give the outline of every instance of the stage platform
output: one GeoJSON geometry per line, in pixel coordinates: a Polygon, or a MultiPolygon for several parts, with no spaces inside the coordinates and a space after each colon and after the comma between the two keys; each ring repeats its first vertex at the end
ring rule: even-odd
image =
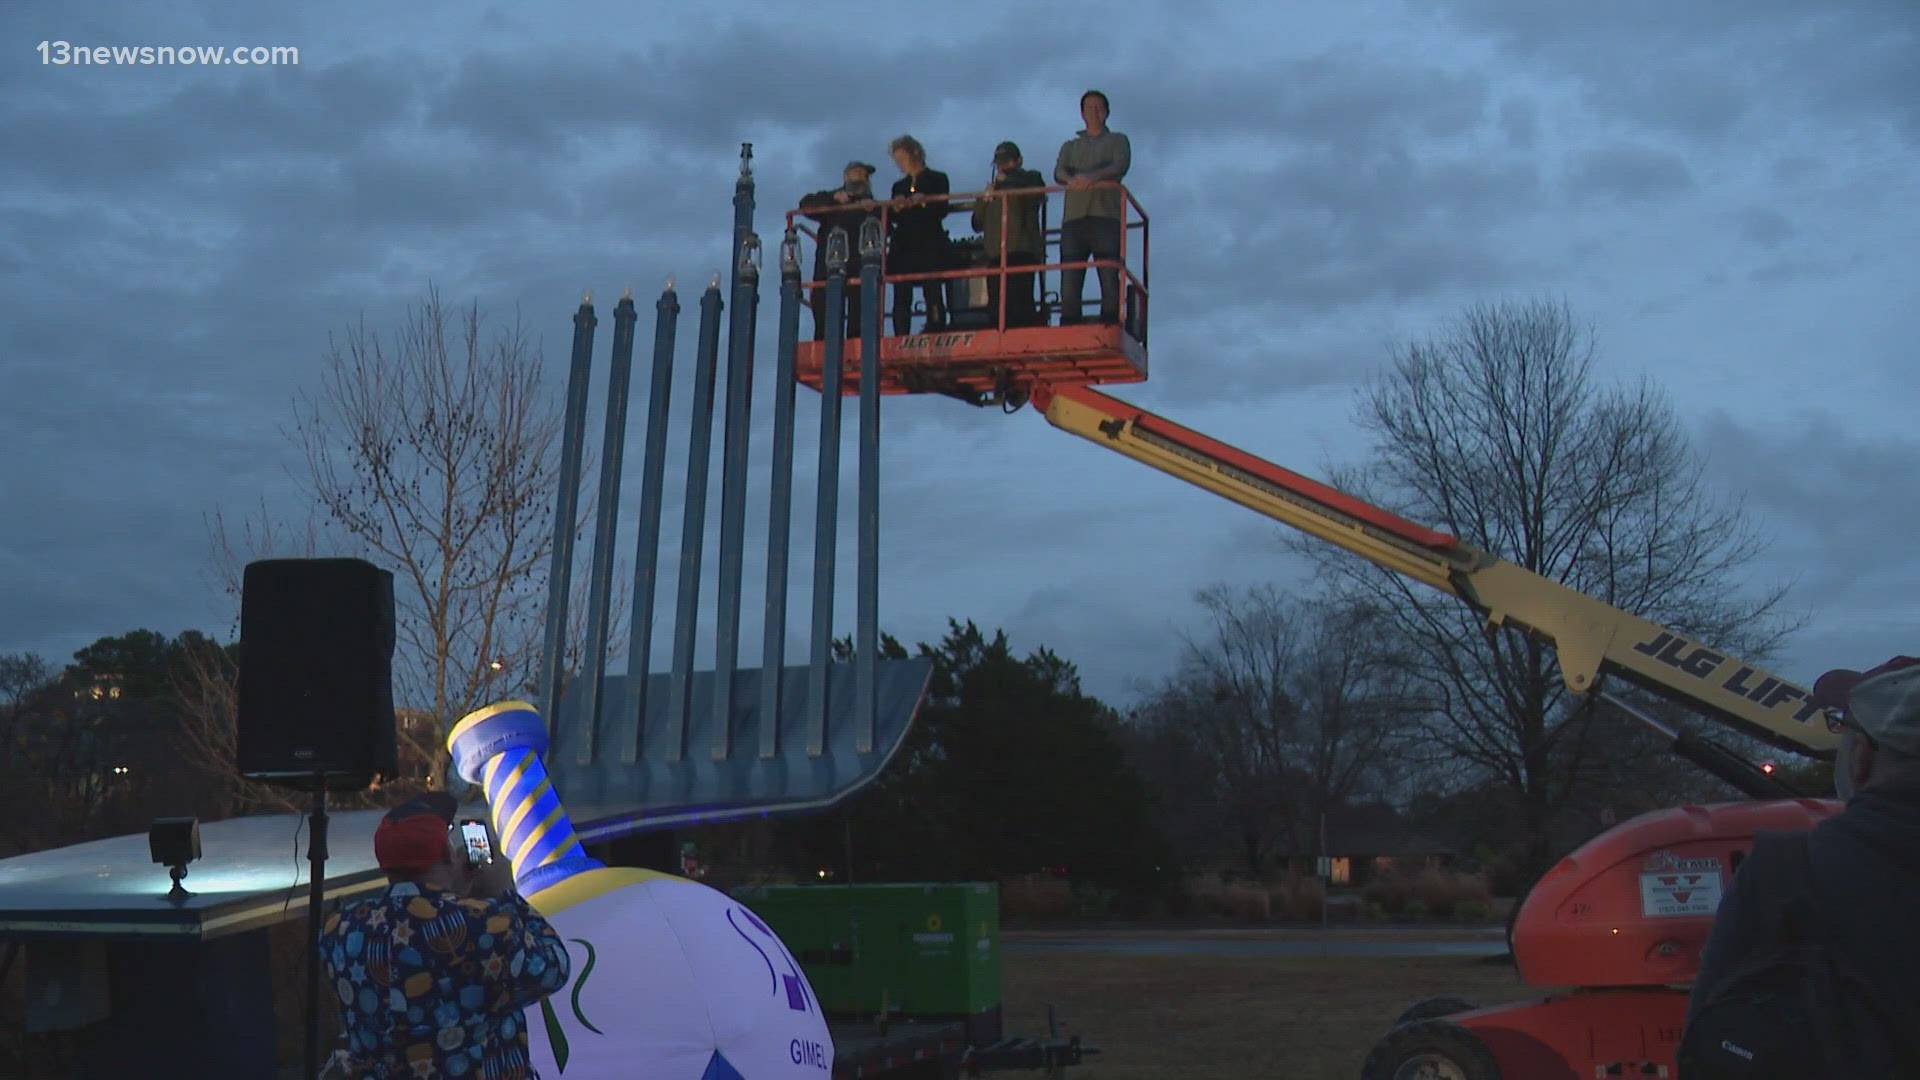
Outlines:
{"type": "MultiPolygon", "coordinates": [[[[151,863],[146,833],[111,838],[0,860],[0,939],[204,940],[255,929],[305,914],[310,872],[306,859],[305,816],[288,814],[237,818],[200,824],[203,857],[191,864],[183,885],[193,895],[181,901],[167,898],[171,885],[167,866],[151,863]]],[[[385,882],[372,858],[372,835],[381,811],[329,812],[325,894],[330,902],[378,887],[385,882]]]]}

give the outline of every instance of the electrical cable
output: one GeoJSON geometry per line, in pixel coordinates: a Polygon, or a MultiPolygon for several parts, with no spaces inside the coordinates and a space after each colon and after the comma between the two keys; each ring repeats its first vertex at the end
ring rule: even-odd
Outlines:
{"type": "Polygon", "coordinates": [[[286,900],[283,904],[282,916],[285,916],[290,907],[292,896],[296,895],[301,885],[300,878],[300,860],[298,842],[306,824],[306,816],[300,815],[296,823],[296,828],[293,838],[293,861],[295,870],[292,882],[289,887],[286,900]]]}

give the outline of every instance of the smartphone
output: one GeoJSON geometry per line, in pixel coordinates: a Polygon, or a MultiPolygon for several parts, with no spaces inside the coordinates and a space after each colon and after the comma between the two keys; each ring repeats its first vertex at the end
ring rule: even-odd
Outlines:
{"type": "Polygon", "coordinates": [[[466,852],[467,865],[469,869],[477,869],[489,865],[493,858],[487,826],[483,821],[472,819],[460,822],[460,829],[466,852]]]}

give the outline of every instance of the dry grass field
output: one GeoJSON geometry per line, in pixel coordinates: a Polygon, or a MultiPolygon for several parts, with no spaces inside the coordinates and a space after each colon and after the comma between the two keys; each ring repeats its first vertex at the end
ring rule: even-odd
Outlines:
{"type": "MultiPolygon", "coordinates": [[[[1526,994],[1509,964],[1470,958],[1376,958],[1071,954],[1014,952],[1003,957],[1003,995],[1009,1034],[1043,1034],[1048,1003],[1056,1006],[1064,1034],[1078,1034],[1101,1052],[1067,1075],[1073,1080],[1208,1080],[1250,1077],[1285,1077],[1289,1080],[1356,1080],[1368,1048],[1407,1004],[1444,993],[1488,1004],[1526,994]]],[[[71,1075],[71,1055],[89,1034],[24,1038],[18,1026],[21,1005],[18,967],[0,997],[0,1079],[54,1080],[71,1075]]],[[[275,941],[283,1076],[297,1078],[301,1044],[300,933],[292,926],[275,941]]],[[[1323,938],[1311,931],[1189,931],[1157,932],[1151,936],[1323,938]]],[[[1438,929],[1417,935],[1432,940],[1457,936],[1438,929]]],[[[1009,1079],[1039,1074],[1007,1072],[1009,1079]]],[[[1336,930],[1325,939],[1349,937],[1336,930]]]]}
{"type": "Polygon", "coordinates": [[[1285,1077],[1289,1080],[1357,1080],[1367,1051],[1407,1005],[1429,996],[1454,995],[1481,1004],[1528,995],[1509,963],[1467,958],[1307,958],[1009,953],[1003,960],[1005,1019],[1009,1035],[1045,1032],[1047,1003],[1056,1006],[1063,1034],[1078,1034],[1101,1052],[1068,1074],[1074,1080],[1222,1080],[1249,1077],[1285,1077]]]}

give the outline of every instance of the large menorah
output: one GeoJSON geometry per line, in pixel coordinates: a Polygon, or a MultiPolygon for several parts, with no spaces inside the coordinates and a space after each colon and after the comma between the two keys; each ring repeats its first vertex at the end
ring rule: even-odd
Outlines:
{"type": "MultiPolygon", "coordinates": [[[[589,293],[574,315],[546,626],[536,692],[552,727],[548,765],[591,842],[658,826],[829,804],[877,774],[899,744],[927,686],[931,662],[878,657],[879,378],[858,378],[857,596],[853,657],[837,662],[832,651],[838,531],[844,320],[828,319],[815,508],[808,663],[786,666],[796,402],[795,362],[803,291],[797,237],[789,228],[780,245],[780,304],[774,382],[765,601],[760,667],[741,668],[741,626],[752,402],[762,246],[752,227],[754,196],[750,146],[745,146],[736,184],[721,460],[718,596],[712,670],[697,671],[711,450],[725,306],[717,274],[700,297],[670,669],[649,671],[659,583],[668,441],[680,300],[671,279],[656,301],[651,380],[648,387],[627,673],[609,674],[607,653],[629,395],[638,311],[630,293],[617,303],[587,595],[586,639],[581,669],[570,676],[564,663],[583,455],[597,316],[589,293]]],[[[827,310],[843,310],[848,248],[878,254],[879,223],[872,219],[856,239],[836,228],[828,237],[827,310]]],[[[880,355],[879,258],[862,257],[859,282],[862,356],[880,355]]]]}

